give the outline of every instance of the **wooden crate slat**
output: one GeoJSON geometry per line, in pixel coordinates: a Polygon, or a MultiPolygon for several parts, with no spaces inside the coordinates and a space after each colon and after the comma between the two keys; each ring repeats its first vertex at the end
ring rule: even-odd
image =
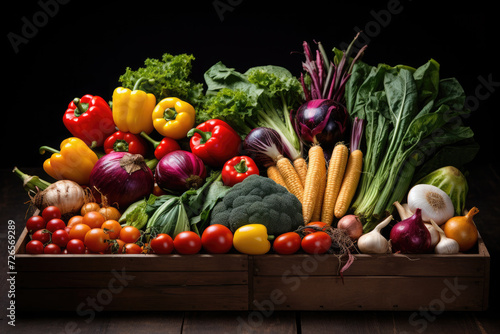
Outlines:
{"type": "Polygon", "coordinates": [[[267,303],[271,300],[275,300],[274,306],[276,310],[416,310],[421,307],[438,306],[444,305],[447,310],[484,310],[485,306],[482,299],[477,297],[483,295],[485,280],[480,278],[468,278],[452,276],[448,277],[362,276],[345,277],[343,285],[341,278],[326,276],[287,277],[284,282],[282,277],[255,277],[253,285],[253,302],[254,308],[258,305],[267,303]]]}
{"type": "Polygon", "coordinates": [[[210,272],[195,273],[191,272],[151,272],[147,271],[141,272],[122,272],[113,270],[108,272],[92,272],[84,275],[80,272],[21,272],[16,275],[16,286],[23,289],[71,288],[75,289],[86,288],[105,288],[111,285],[115,285],[120,283],[120,278],[125,277],[124,282],[131,287],[148,287],[155,288],[161,286],[175,286],[180,285],[193,286],[202,285],[206,286],[217,285],[242,285],[242,289],[245,289],[248,282],[248,275],[246,271],[210,272]]]}
{"type": "Polygon", "coordinates": [[[17,289],[16,294],[16,308],[23,311],[51,310],[62,311],[74,311],[78,314],[85,314],[94,311],[118,311],[123,310],[146,311],[189,310],[246,310],[248,306],[248,291],[240,285],[222,285],[220,286],[172,286],[151,288],[133,287],[127,287],[115,293],[105,288],[57,289],[17,289]]]}

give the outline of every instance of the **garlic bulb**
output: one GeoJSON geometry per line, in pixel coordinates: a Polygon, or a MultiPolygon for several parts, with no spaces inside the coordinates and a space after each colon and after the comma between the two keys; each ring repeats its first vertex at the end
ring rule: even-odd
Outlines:
{"type": "Polygon", "coordinates": [[[426,228],[428,229],[431,236],[431,247],[433,248],[439,243],[440,239],[440,234],[438,230],[431,224],[427,223],[425,223],[426,228]]]}
{"type": "Polygon", "coordinates": [[[381,235],[380,231],[389,224],[393,217],[392,215],[391,215],[381,222],[371,231],[363,235],[358,239],[357,244],[358,248],[362,253],[371,254],[382,254],[390,252],[390,243],[385,237],[381,235]]]}
{"type": "Polygon", "coordinates": [[[443,230],[432,220],[431,219],[431,223],[434,228],[439,232],[440,238],[439,242],[438,242],[434,248],[434,252],[437,254],[455,254],[459,252],[459,245],[457,241],[453,239],[446,237],[446,236],[443,230]]]}
{"type": "Polygon", "coordinates": [[[454,212],[455,212],[453,204],[449,196],[441,189],[435,186],[427,184],[417,184],[410,189],[407,201],[409,210],[413,212],[418,208],[420,208],[422,213],[422,220],[429,223],[431,219],[434,220],[437,225],[442,225],[449,219],[454,216],[454,212]]]}

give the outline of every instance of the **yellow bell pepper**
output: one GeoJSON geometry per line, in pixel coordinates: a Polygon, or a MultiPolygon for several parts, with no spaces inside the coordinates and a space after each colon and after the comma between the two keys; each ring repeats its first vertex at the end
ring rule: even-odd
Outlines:
{"type": "Polygon", "coordinates": [[[177,140],[184,138],[193,127],[195,122],[195,109],[191,104],[174,97],[169,97],[160,101],[153,110],[152,117],[154,128],[162,135],[177,140]]]}
{"type": "Polygon", "coordinates": [[[235,232],[233,238],[233,244],[236,250],[242,253],[252,255],[260,255],[265,254],[269,251],[271,247],[271,243],[268,239],[267,227],[262,224],[249,224],[239,227],[235,232]]]}
{"type": "Polygon", "coordinates": [[[156,104],[156,98],[153,94],[137,89],[137,88],[142,80],[139,79],[132,90],[122,87],[117,87],[114,91],[112,97],[112,111],[114,123],[120,131],[136,134],[143,132],[150,134],[154,129],[151,117],[152,112],[156,104]]]}
{"type": "Polygon", "coordinates": [[[53,153],[50,158],[46,159],[43,164],[43,168],[48,175],[58,180],[71,180],[81,185],[85,185],[89,183],[90,175],[93,167],[98,160],[98,157],[96,153],[86,145],[84,141],[76,137],[71,137],[62,141],[60,145],[60,152],[50,147],[44,146],[40,147],[40,153],[43,154],[47,151],[53,153]]]}

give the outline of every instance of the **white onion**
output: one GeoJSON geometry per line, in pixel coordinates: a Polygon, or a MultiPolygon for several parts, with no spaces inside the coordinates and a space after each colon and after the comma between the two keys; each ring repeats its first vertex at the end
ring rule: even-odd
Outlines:
{"type": "Polygon", "coordinates": [[[442,225],[449,219],[454,216],[454,206],[449,196],[442,190],[436,186],[425,184],[417,184],[410,189],[407,201],[409,209],[414,213],[417,208],[421,208],[422,218],[423,222],[430,222],[431,218],[438,225],[442,225]]]}

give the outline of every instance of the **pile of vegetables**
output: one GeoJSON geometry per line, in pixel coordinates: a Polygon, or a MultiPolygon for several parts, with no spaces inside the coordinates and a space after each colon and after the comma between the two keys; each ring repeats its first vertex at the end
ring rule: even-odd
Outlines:
{"type": "Polygon", "coordinates": [[[246,254],[332,253],[346,261],[341,273],[352,263],[354,253],[429,253],[450,254],[471,251],[477,243],[478,234],[472,218],[479,211],[474,207],[466,212],[467,181],[459,169],[473,158],[477,150],[472,130],[463,124],[461,118],[470,112],[464,108],[465,93],[456,79],[440,77],[439,64],[432,59],[418,68],[380,64],[373,66],[362,61],[366,46],[353,55],[351,49],[356,37],[347,50],[333,49],[331,56],[319,41],[314,52],[307,42],[303,43],[304,59],[300,76],[294,76],[289,70],[277,65],[256,66],[242,71],[217,62],[204,73],[204,83],[191,79],[192,55],[165,55],[160,59],[146,59],[144,67],[134,70],[127,67],[108,103],[102,97],[90,95],[71,99],[62,121],[71,135],[62,140],[59,150],[44,145],[39,154],[51,153],[42,168],[54,181],[50,182],[15,169],[31,199],[31,204],[36,210],[26,223],[31,239],[26,248],[27,253],[129,253],[182,254],[239,252],[246,254]]]}

